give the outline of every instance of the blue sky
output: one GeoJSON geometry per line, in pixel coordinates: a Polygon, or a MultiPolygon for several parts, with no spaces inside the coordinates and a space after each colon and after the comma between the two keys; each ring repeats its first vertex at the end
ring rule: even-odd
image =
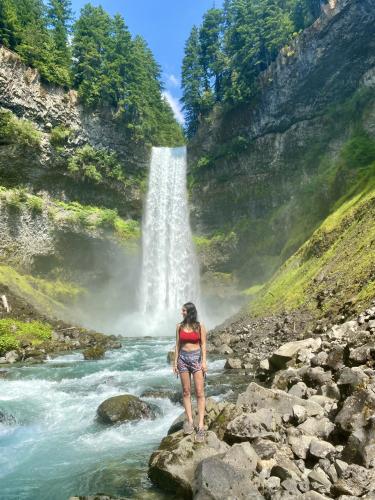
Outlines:
{"type": "MultiPolygon", "coordinates": [[[[218,7],[222,6],[222,0],[104,0],[100,1],[92,0],[92,5],[101,5],[106,11],[112,15],[118,12],[123,15],[132,35],[140,34],[145,38],[163,70],[163,74],[166,90],[166,95],[177,117],[181,122],[182,117],[178,100],[181,96],[180,81],[180,70],[185,42],[193,25],[201,23],[203,13],[214,5],[218,7]]],[[[72,0],[72,7],[77,17],[82,6],[88,2],[84,0],[72,0]]]]}

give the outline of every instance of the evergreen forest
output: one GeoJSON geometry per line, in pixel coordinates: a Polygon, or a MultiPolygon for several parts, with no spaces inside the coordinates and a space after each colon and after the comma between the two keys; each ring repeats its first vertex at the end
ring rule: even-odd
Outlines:
{"type": "Polygon", "coordinates": [[[211,8],[204,15],[200,27],[193,26],[185,47],[185,53],[182,65],[183,106],[186,118],[186,130],[188,137],[193,137],[201,119],[211,111],[215,104],[220,103],[229,108],[252,99],[257,93],[257,77],[276,57],[280,49],[285,46],[320,15],[322,6],[326,2],[319,0],[225,0],[223,8],[211,8]]]}
{"type": "Polygon", "coordinates": [[[163,94],[163,84],[161,78],[161,70],[145,40],[140,36],[132,36],[122,16],[117,14],[112,17],[100,6],[96,7],[88,3],[82,9],[78,19],[74,19],[70,0],[0,0],[0,44],[16,52],[27,65],[38,69],[43,81],[76,89],[83,105],[89,110],[101,110],[110,108],[114,120],[125,129],[131,139],[138,142],[142,141],[155,145],[180,145],[184,143],[183,131],[174,118],[173,113],[163,94]]]}

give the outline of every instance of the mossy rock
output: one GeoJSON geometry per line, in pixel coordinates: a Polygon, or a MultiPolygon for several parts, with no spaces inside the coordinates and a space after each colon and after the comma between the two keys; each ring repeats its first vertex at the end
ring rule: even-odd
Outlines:
{"type": "Polygon", "coordinates": [[[103,359],[105,354],[105,348],[99,345],[95,345],[97,346],[90,347],[83,351],[83,355],[85,360],[92,360],[103,359]]]}
{"type": "Polygon", "coordinates": [[[110,424],[147,418],[155,418],[155,412],[151,405],[149,405],[135,396],[126,394],[112,397],[101,403],[97,410],[97,415],[99,420],[104,423],[110,424]]]}

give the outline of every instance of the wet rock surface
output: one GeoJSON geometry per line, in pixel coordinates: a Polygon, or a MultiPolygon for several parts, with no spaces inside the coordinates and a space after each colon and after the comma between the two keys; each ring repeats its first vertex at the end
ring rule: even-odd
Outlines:
{"type": "Polygon", "coordinates": [[[141,400],[137,397],[132,395],[127,394],[112,397],[101,403],[97,410],[97,417],[102,423],[111,424],[132,420],[136,420],[144,418],[153,418],[155,414],[152,406],[141,400]]]}
{"type": "MultiPolygon", "coordinates": [[[[355,498],[375,498],[375,322],[375,303],[354,319],[319,330],[305,339],[293,333],[283,345],[277,340],[268,338],[261,344],[243,329],[235,334],[232,329],[209,336],[214,353],[219,348],[221,341],[233,351],[226,350],[230,358],[244,360],[258,357],[262,350],[262,363],[255,363],[256,377],[234,401],[217,402],[208,399],[205,423],[209,436],[201,448],[192,444],[193,436],[183,437],[181,430],[184,414],[171,426],[169,434],[150,458],[150,479],[161,488],[170,489],[170,484],[180,492],[181,498],[209,499],[238,498],[264,498],[268,500],[289,498],[317,500],[328,498],[350,499],[355,498]]],[[[236,378],[241,372],[246,376],[246,369],[227,367],[224,373],[231,373],[236,378]]]]}

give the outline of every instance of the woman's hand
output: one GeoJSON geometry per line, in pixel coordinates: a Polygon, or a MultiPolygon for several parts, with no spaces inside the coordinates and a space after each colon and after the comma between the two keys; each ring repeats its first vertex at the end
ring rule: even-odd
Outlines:
{"type": "Polygon", "coordinates": [[[173,373],[177,375],[178,373],[177,365],[175,364],[173,364],[173,373]]]}
{"type": "Polygon", "coordinates": [[[202,369],[204,373],[205,374],[208,370],[207,364],[206,361],[203,361],[202,364],[202,369]]]}

